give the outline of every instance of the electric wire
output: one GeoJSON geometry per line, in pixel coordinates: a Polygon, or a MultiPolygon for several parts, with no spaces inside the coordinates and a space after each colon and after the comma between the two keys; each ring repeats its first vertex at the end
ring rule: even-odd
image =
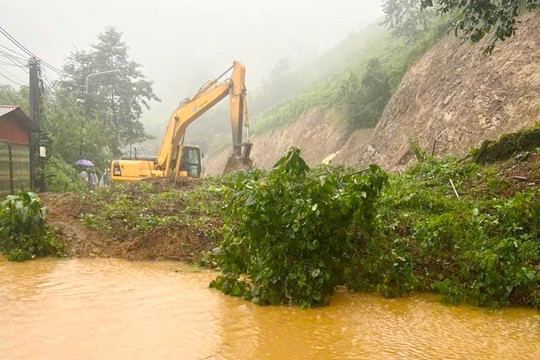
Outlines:
{"type": "Polygon", "coordinates": [[[28,86],[23,84],[22,84],[17,81],[14,80],[7,76],[1,72],[0,71],[0,76],[1,76],[10,81],[13,83],[14,83],[20,86],[28,86]]]}
{"type": "Polygon", "coordinates": [[[8,66],[12,66],[17,67],[22,70],[28,72],[28,69],[27,71],[26,66],[18,65],[12,63],[4,62],[0,61],[0,65],[8,66]]]}
{"type": "Polygon", "coordinates": [[[19,75],[16,75],[7,69],[6,68],[2,68],[2,71],[8,75],[12,78],[20,82],[24,82],[24,80],[21,80],[19,77],[19,75]]]}
{"type": "Polygon", "coordinates": [[[0,49],[0,55],[1,55],[6,59],[12,63],[13,65],[18,66],[26,67],[27,65],[26,61],[23,61],[16,57],[15,57],[9,53],[4,50],[0,49]]]}
{"type": "Polygon", "coordinates": [[[48,63],[36,55],[18,41],[11,35],[1,26],[0,27],[0,33],[4,35],[4,36],[21,50],[27,54],[28,55],[34,57],[41,62],[44,66],[57,73],[61,75],[68,76],[70,76],[61,70],[48,63]]]}
{"type": "Polygon", "coordinates": [[[4,45],[0,45],[1,48],[10,52],[12,54],[10,55],[20,59],[21,60],[26,60],[24,55],[4,45]]]}
{"type": "Polygon", "coordinates": [[[55,83],[49,75],[45,70],[46,69],[42,69],[41,72],[41,78],[43,82],[46,86],[45,88],[51,93],[55,93],[54,84],[55,83]]]}

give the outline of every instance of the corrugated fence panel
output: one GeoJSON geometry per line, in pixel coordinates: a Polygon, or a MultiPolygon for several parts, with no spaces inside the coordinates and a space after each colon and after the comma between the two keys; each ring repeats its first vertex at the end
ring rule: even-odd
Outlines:
{"type": "Polygon", "coordinates": [[[2,142],[0,142],[0,199],[11,193],[15,193],[19,191],[31,191],[30,172],[30,149],[29,145],[13,144],[2,142]]]}
{"type": "Polygon", "coordinates": [[[31,191],[30,178],[30,150],[28,145],[12,144],[12,153],[13,175],[13,185],[15,192],[22,191],[31,191]]]}
{"type": "Polygon", "coordinates": [[[0,199],[4,197],[9,194],[11,190],[10,187],[10,175],[9,160],[10,162],[9,155],[9,144],[2,142],[0,142],[0,199]]]}

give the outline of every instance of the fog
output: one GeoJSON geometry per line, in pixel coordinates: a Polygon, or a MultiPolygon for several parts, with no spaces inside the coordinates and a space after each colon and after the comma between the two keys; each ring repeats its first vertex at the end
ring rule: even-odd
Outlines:
{"type": "MultiPolygon", "coordinates": [[[[170,114],[180,100],[191,94],[204,82],[229,67],[233,60],[240,60],[246,64],[248,90],[256,89],[263,77],[267,75],[277,61],[286,57],[296,68],[337,44],[350,33],[378,19],[382,14],[379,0],[276,0],[266,1],[252,0],[198,0],[194,1],[152,0],[98,0],[88,1],[66,0],[19,0],[3,2],[2,27],[20,42],[47,62],[60,68],[67,55],[76,49],[87,49],[89,44],[95,42],[96,35],[108,26],[114,26],[123,33],[131,58],[142,65],[142,71],[154,84],[155,93],[161,98],[162,103],[152,102],[150,111],[145,111],[142,120],[148,131],[159,139],[170,114]]],[[[10,71],[12,80],[27,83],[26,74],[17,69],[0,66],[1,71],[10,71]]],[[[3,36],[0,44],[15,49],[3,36]]],[[[49,71],[48,76],[54,80],[54,73],[49,71]]],[[[1,83],[11,83],[2,77],[1,83]]]]}

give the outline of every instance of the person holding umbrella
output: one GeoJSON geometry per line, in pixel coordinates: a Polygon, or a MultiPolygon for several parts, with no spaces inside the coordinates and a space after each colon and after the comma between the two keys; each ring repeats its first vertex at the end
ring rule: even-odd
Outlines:
{"type": "MultiPolygon", "coordinates": [[[[94,184],[94,179],[91,172],[90,173],[90,168],[94,166],[94,165],[91,161],[83,159],[75,161],[75,166],[78,166],[82,168],[80,175],[81,178],[85,184],[86,187],[92,190],[97,182],[97,180],[94,184]]],[[[94,172],[94,177],[98,178],[97,177],[94,172]]]]}

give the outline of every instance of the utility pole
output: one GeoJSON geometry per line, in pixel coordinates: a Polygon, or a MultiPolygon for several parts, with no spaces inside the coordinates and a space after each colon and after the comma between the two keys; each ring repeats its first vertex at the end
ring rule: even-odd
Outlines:
{"type": "Polygon", "coordinates": [[[40,70],[40,66],[38,61],[35,57],[31,57],[28,62],[29,68],[29,114],[36,127],[36,131],[31,134],[30,139],[30,168],[31,186],[34,191],[41,186],[40,185],[37,179],[37,172],[40,167],[40,152],[41,124],[41,107],[40,70]]]}

